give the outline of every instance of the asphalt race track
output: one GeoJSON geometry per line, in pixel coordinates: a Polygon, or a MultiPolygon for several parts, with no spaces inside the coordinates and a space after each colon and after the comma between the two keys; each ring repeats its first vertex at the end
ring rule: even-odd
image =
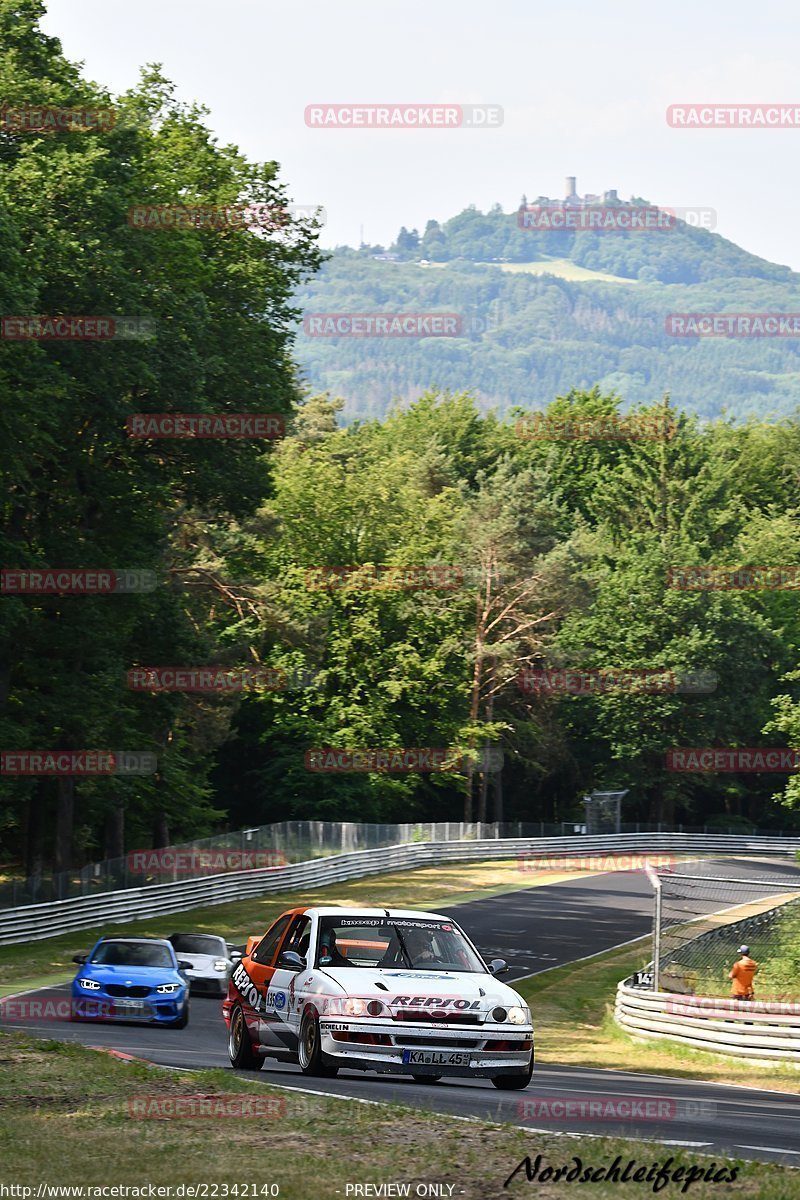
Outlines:
{"type": "MultiPolygon", "coordinates": [[[[297,1067],[268,1060],[262,1072],[251,1077],[273,1085],[376,1102],[388,1101],[453,1115],[510,1123],[537,1131],[614,1135],[692,1146],[704,1154],[774,1161],[800,1167],[800,1097],[791,1094],[732,1087],[665,1077],[549,1064],[537,1067],[527,1091],[503,1094],[485,1080],[445,1079],[435,1084],[422,1084],[410,1079],[341,1071],[337,1079],[307,1079],[297,1067]],[[567,1120],[551,1103],[561,1100],[594,1100],[631,1101],[630,1116],[614,1121],[575,1117],[575,1107],[567,1120]],[[652,1102],[648,1113],[641,1102],[646,1098],[652,1102]]],[[[652,888],[639,872],[600,875],[507,894],[441,909],[462,923],[486,958],[503,957],[510,963],[509,982],[626,942],[650,931],[652,918],[652,888]]],[[[74,1025],[64,1021],[13,1022],[15,1028],[31,1033],[113,1049],[173,1068],[230,1068],[219,1001],[194,996],[188,1029],[174,1030],[132,1025],[74,1025]]],[[[790,864],[726,859],[682,866],[684,873],[754,878],[736,899],[742,902],[774,891],[758,887],[757,876],[800,883],[800,872],[790,864]]],[[[64,987],[40,992],[41,999],[54,1000],[69,993],[64,987]]],[[[82,948],[80,932],[75,934],[76,952],[82,948]]],[[[571,1153],[567,1140],[564,1162],[571,1153]]]]}

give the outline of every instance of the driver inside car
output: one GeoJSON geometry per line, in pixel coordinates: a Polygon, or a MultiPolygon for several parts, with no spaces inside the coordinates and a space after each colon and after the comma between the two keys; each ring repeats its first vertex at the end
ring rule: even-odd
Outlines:
{"type": "Polygon", "coordinates": [[[336,936],[334,930],[329,930],[324,932],[321,938],[319,956],[319,966],[337,967],[348,966],[348,961],[339,951],[336,942],[336,936]]]}
{"type": "Polygon", "coordinates": [[[393,932],[391,940],[379,965],[384,966],[414,966],[437,961],[436,957],[431,948],[428,934],[424,931],[413,927],[401,931],[402,944],[397,932],[393,932]],[[402,953],[405,947],[406,954],[402,953]]]}

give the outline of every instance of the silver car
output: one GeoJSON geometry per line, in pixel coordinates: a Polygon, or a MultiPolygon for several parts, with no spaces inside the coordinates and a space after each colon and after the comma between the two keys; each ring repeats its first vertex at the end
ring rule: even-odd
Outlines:
{"type": "Polygon", "coordinates": [[[232,968],[241,955],[230,948],[223,938],[213,935],[189,933],[173,933],[168,939],[180,960],[192,965],[184,971],[190,983],[191,994],[219,997],[226,995],[232,968]]]}

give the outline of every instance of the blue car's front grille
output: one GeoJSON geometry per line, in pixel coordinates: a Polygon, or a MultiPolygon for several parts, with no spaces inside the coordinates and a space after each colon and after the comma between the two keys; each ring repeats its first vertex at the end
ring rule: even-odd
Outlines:
{"type": "Polygon", "coordinates": [[[147,996],[151,989],[146,986],[126,986],[114,984],[108,984],[105,989],[109,995],[117,997],[143,998],[147,996]]]}

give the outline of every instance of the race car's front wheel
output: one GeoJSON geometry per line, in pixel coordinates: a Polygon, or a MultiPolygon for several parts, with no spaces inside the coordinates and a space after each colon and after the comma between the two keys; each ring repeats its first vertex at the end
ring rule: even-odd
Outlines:
{"type": "Polygon", "coordinates": [[[247,1070],[260,1070],[265,1062],[263,1057],[254,1053],[251,1040],[241,1007],[235,1007],[231,1015],[229,1037],[229,1055],[231,1063],[234,1069],[247,1070]]]}
{"type": "Polygon", "coordinates": [[[304,1015],[301,1024],[299,1039],[298,1054],[299,1062],[302,1072],[307,1075],[332,1077],[338,1073],[338,1065],[332,1062],[328,1056],[323,1053],[321,1046],[321,1038],[318,1019],[315,1013],[308,1010],[304,1015]]]}
{"type": "Polygon", "coordinates": [[[501,1090],[520,1090],[526,1088],[530,1083],[532,1076],[534,1064],[534,1055],[532,1052],[529,1067],[525,1073],[498,1076],[492,1077],[492,1082],[495,1087],[501,1090]]]}

